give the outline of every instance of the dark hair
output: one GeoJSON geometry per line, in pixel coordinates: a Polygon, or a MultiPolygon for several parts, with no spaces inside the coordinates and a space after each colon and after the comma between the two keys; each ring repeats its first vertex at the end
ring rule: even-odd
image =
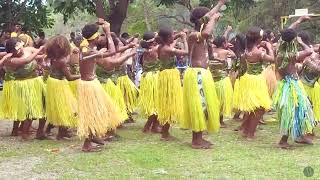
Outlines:
{"type": "Polygon", "coordinates": [[[131,36],[126,32],[125,32],[121,34],[121,38],[127,39],[131,36]]]}
{"type": "Polygon", "coordinates": [[[172,37],[173,31],[171,28],[167,27],[163,27],[161,28],[160,29],[158,35],[159,35],[160,41],[162,44],[166,42],[167,42],[170,37],[171,35],[172,37]]]}
{"type": "Polygon", "coordinates": [[[41,37],[45,37],[45,34],[42,30],[38,32],[38,36],[41,37]]]}
{"type": "Polygon", "coordinates": [[[290,42],[296,38],[297,34],[295,30],[290,28],[288,28],[282,31],[281,32],[281,36],[282,40],[289,43],[290,42]]]}
{"type": "Polygon", "coordinates": [[[28,32],[28,28],[26,27],[22,27],[21,30],[22,32],[27,33],[28,32]]]}
{"type": "Polygon", "coordinates": [[[226,44],[226,38],[222,36],[219,36],[215,38],[213,42],[213,43],[217,48],[221,48],[224,44],[225,42],[226,44]]]}
{"type": "Polygon", "coordinates": [[[155,33],[150,31],[149,32],[145,32],[143,36],[143,40],[147,41],[151,39],[155,38],[155,33]]]}
{"type": "Polygon", "coordinates": [[[17,43],[22,41],[18,38],[11,38],[6,41],[6,46],[5,46],[7,54],[8,53],[12,53],[16,51],[16,50],[15,48],[17,43]]]}
{"type": "Polygon", "coordinates": [[[82,30],[82,33],[83,37],[87,39],[91,37],[99,30],[99,26],[95,24],[87,24],[87,26],[86,24],[82,30]]]}
{"type": "Polygon", "coordinates": [[[56,59],[60,59],[69,55],[71,51],[70,43],[69,42],[67,38],[61,35],[60,35],[50,38],[46,45],[46,53],[48,58],[52,60],[56,59]]]}
{"type": "Polygon", "coordinates": [[[252,27],[248,29],[246,36],[246,48],[250,48],[248,49],[252,48],[255,43],[257,43],[258,40],[262,38],[261,34],[260,34],[262,29],[259,27],[252,27]]]}
{"type": "Polygon", "coordinates": [[[271,38],[271,34],[274,33],[270,30],[265,30],[267,31],[264,31],[263,37],[263,41],[267,41],[271,40],[272,36],[271,38]]]}
{"type": "Polygon", "coordinates": [[[235,53],[238,58],[240,58],[241,55],[245,52],[246,44],[246,36],[243,34],[237,34],[233,40],[230,42],[233,44],[233,48],[232,49],[235,53]]]}
{"type": "Polygon", "coordinates": [[[303,31],[299,33],[298,36],[299,37],[300,37],[305,44],[309,46],[312,44],[310,35],[307,31],[303,31]]]}
{"type": "Polygon", "coordinates": [[[201,23],[200,19],[206,15],[210,10],[209,8],[205,7],[197,7],[193,9],[190,15],[190,22],[195,24],[195,29],[196,27],[199,31],[199,29],[201,25],[201,23]]]}

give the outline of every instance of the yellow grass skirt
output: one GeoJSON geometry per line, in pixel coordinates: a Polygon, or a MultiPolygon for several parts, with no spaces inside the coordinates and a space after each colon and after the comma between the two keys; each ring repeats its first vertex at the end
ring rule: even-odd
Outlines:
{"type": "Polygon", "coordinates": [[[70,88],[75,98],[78,99],[78,90],[77,90],[79,82],[80,82],[80,79],[79,79],[72,81],[68,81],[70,88]]]}
{"type": "Polygon", "coordinates": [[[158,116],[159,121],[161,125],[163,125],[167,123],[171,124],[176,122],[182,120],[183,116],[183,91],[181,85],[180,77],[180,73],[179,70],[175,69],[168,69],[164,70],[159,73],[158,82],[158,98],[159,98],[157,106],[158,116]]]}
{"type": "Polygon", "coordinates": [[[3,117],[10,120],[21,121],[28,119],[37,119],[45,117],[44,100],[45,90],[45,86],[42,77],[33,78],[22,80],[13,80],[4,82],[4,87],[2,96],[2,105],[3,117]]]}
{"type": "Polygon", "coordinates": [[[233,107],[238,110],[248,112],[252,112],[260,108],[264,108],[266,110],[270,110],[271,108],[272,101],[269,95],[268,90],[268,89],[265,77],[261,74],[257,75],[253,75],[245,73],[239,80],[236,80],[234,91],[233,102],[233,107]]]}
{"type": "Polygon", "coordinates": [[[120,124],[121,120],[119,111],[109,95],[105,91],[98,80],[86,81],[81,80],[78,85],[78,92],[79,96],[78,105],[79,116],[78,135],[81,138],[86,138],[91,134],[99,137],[103,136],[108,130],[116,128],[120,124]]]}
{"type": "Polygon", "coordinates": [[[229,77],[227,77],[219,81],[215,82],[216,91],[220,104],[220,114],[226,117],[231,117],[233,108],[232,105],[233,93],[233,89],[231,81],[229,77]]]}
{"type": "Polygon", "coordinates": [[[320,86],[318,82],[315,83],[314,87],[312,87],[305,85],[301,82],[302,83],[306,93],[312,104],[314,114],[315,118],[315,119],[318,123],[320,120],[320,86]]]}
{"type": "Polygon", "coordinates": [[[117,83],[117,84],[120,88],[124,97],[125,102],[127,109],[128,112],[131,113],[133,112],[137,105],[139,92],[135,85],[130,79],[127,74],[118,78],[117,83]]]}
{"type": "Polygon", "coordinates": [[[46,113],[48,122],[54,125],[59,126],[72,127],[76,127],[78,123],[77,114],[77,101],[72,92],[69,86],[69,84],[67,80],[63,80],[55,79],[50,77],[47,79],[47,83],[46,87],[47,89],[46,104],[46,113]]]}
{"type": "Polygon", "coordinates": [[[206,131],[213,132],[218,132],[220,126],[219,117],[220,119],[219,108],[220,107],[219,102],[215,88],[215,84],[213,80],[211,72],[208,70],[200,68],[188,68],[185,73],[184,78],[183,86],[184,104],[184,117],[181,123],[181,127],[189,129],[196,132],[206,131]],[[202,90],[200,90],[198,82],[201,82],[203,91],[204,95],[201,95],[202,90]]]}
{"type": "Polygon", "coordinates": [[[115,103],[118,108],[120,112],[120,114],[119,115],[122,121],[121,124],[124,120],[128,119],[127,109],[126,106],[122,92],[119,87],[120,86],[115,85],[115,84],[110,78],[109,80],[108,78],[107,83],[101,83],[102,86],[107,93],[112,99],[114,103],[115,103]]]}
{"type": "Polygon", "coordinates": [[[275,66],[273,65],[268,66],[265,70],[264,68],[264,71],[262,73],[264,76],[266,80],[268,88],[268,91],[271,98],[272,98],[274,92],[277,86],[277,80],[275,70],[275,66]]]}
{"type": "Polygon", "coordinates": [[[140,82],[140,90],[138,107],[140,112],[142,116],[147,118],[148,117],[157,113],[156,105],[158,104],[158,78],[159,72],[147,72],[142,75],[140,82]]]}

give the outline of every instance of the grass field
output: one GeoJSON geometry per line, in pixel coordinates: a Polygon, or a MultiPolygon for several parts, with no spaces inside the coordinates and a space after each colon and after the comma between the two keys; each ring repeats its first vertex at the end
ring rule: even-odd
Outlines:
{"type": "Polygon", "coordinates": [[[234,121],[227,121],[228,129],[222,129],[220,133],[207,136],[214,144],[214,148],[210,150],[194,150],[190,148],[191,133],[175,126],[171,131],[177,139],[171,142],[160,142],[158,134],[144,135],[141,131],[144,121],[139,121],[134,124],[127,125],[124,129],[118,131],[121,137],[120,141],[108,143],[102,152],[89,154],[82,153],[80,150],[82,142],[76,138],[70,141],[59,142],[54,140],[22,142],[19,138],[10,138],[11,123],[3,121],[0,124],[1,129],[0,150],[0,179],[116,179],[302,179],[306,178],[303,173],[305,167],[310,166],[315,170],[312,179],[320,179],[320,146],[316,138],[314,146],[303,146],[295,144],[291,150],[279,150],[276,145],[279,138],[277,121],[260,127],[255,141],[248,142],[232,130],[240,124],[234,121]]]}

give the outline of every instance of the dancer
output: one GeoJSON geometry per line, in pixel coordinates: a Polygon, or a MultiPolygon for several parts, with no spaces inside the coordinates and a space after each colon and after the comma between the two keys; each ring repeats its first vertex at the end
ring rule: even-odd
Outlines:
{"type": "Polygon", "coordinates": [[[187,38],[185,33],[180,33],[179,37],[180,36],[183,40],[186,49],[181,50],[173,48],[174,39],[174,35],[173,30],[167,27],[160,28],[158,35],[159,39],[158,55],[160,62],[160,71],[158,79],[158,99],[159,99],[157,107],[158,114],[158,118],[161,125],[163,125],[161,135],[161,140],[169,141],[173,138],[169,133],[170,125],[177,122],[182,120],[183,116],[183,93],[181,85],[180,76],[180,72],[176,67],[175,56],[188,56],[188,51],[187,38]]]}
{"type": "Polygon", "coordinates": [[[67,133],[67,128],[72,127],[70,128],[77,127],[78,123],[77,114],[77,102],[69,86],[68,81],[79,79],[81,75],[72,75],[68,66],[71,50],[70,45],[67,39],[63,36],[58,36],[51,38],[46,46],[46,50],[47,58],[51,59],[50,73],[48,79],[47,78],[46,111],[47,119],[49,123],[55,126],[59,126],[59,132],[58,130],[57,140],[61,140],[68,136],[67,133]]]}
{"type": "Polygon", "coordinates": [[[232,66],[232,59],[236,59],[236,55],[232,51],[227,49],[228,48],[228,44],[225,38],[226,37],[216,37],[213,42],[213,44],[217,47],[213,49],[213,59],[209,59],[209,64],[210,70],[213,76],[215,83],[216,90],[220,104],[220,126],[221,128],[225,128],[226,126],[223,120],[224,117],[231,117],[233,108],[232,107],[233,88],[232,85],[231,80],[229,76],[229,71],[231,70],[232,66]]]}
{"type": "Polygon", "coordinates": [[[195,24],[195,32],[191,32],[188,39],[188,45],[190,49],[189,56],[192,67],[187,69],[184,76],[183,90],[184,100],[184,118],[181,124],[182,128],[192,129],[192,148],[197,149],[207,149],[211,147],[212,143],[203,139],[203,131],[214,132],[218,132],[220,126],[219,121],[219,115],[220,113],[218,95],[217,97],[214,81],[210,72],[207,68],[209,67],[207,56],[208,50],[207,41],[212,36],[212,32],[215,24],[220,17],[220,13],[218,11],[222,5],[224,5],[225,1],[219,1],[217,5],[212,10],[202,7],[195,8],[191,13],[190,21],[195,24]]]}
{"type": "Polygon", "coordinates": [[[281,32],[281,40],[278,50],[276,61],[276,66],[280,73],[282,78],[277,87],[277,89],[274,95],[274,105],[277,110],[277,116],[280,121],[280,132],[282,137],[279,143],[279,147],[285,149],[289,148],[290,146],[287,141],[289,136],[291,135],[293,140],[300,143],[312,144],[312,141],[309,139],[302,136],[309,133],[311,134],[314,126],[315,126],[314,116],[311,105],[303,88],[298,82],[296,63],[302,62],[306,57],[310,56],[313,52],[311,48],[298,52],[297,47],[295,40],[297,35],[295,30],[291,28],[287,28],[281,32]]]}
{"type": "Polygon", "coordinates": [[[139,107],[142,115],[148,119],[143,129],[143,132],[146,133],[150,131],[154,133],[159,133],[162,131],[159,128],[158,114],[156,106],[158,103],[158,83],[159,67],[160,67],[159,63],[157,50],[158,46],[155,42],[155,38],[156,34],[153,32],[147,32],[143,34],[143,39],[140,43],[141,49],[141,53],[138,58],[139,64],[143,65],[142,66],[142,75],[140,83],[139,107]]]}
{"type": "Polygon", "coordinates": [[[6,49],[7,53],[12,53],[12,57],[4,61],[4,69],[6,70],[2,101],[3,114],[6,119],[15,120],[12,132],[12,136],[18,136],[19,126],[21,121],[22,139],[27,140],[29,139],[29,131],[33,119],[39,119],[39,125],[36,136],[37,139],[44,139],[45,137],[44,131],[45,121],[45,111],[43,102],[44,92],[44,86],[43,79],[37,76],[36,72],[37,62],[35,61],[44,48],[44,47],[37,49],[30,47],[23,48],[23,43],[20,39],[12,38],[6,42],[6,49]]]}
{"type": "Polygon", "coordinates": [[[248,31],[246,35],[247,47],[244,55],[242,58],[246,60],[247,64],[247,72],[241,77],[239,81],[238,88],[234,95],[234,107],[239,110],[248,113],[248,116],[245,120],[242,125],[243,129],[243,135],[249,140],[253,140],[256,128],[265,111],[271,109],[271,99],[269,95],[266,80],[262,74],[263,68],[262,69],[263,62],[274,62],[274,54],[272,46],[269,42],[261,42],[263,35],[263,29],[256,27],[251,27],[248,31]],[[268,52],[264,52],[258,49],[258,46],[262,46],[266,48],[268,52]]]}
{"type": "MultiPolygon", "coordinates": [[[[102,150],[99,146],[93,146],[92,142],[93,142],[94,137],[100,137],[104,136],[107,131],[114,128],[118,125],[121,120],[119,116],[119,111],[115,106],[112,100],[109,95],[105,92],[103,88],[97,79],[96,80],[95,70],[97,58],[103,58],[113,53],[101,53],[105,50],[98,52],[100,51],[95,50],[98,42],[99,36],[98,30],[99,26],[95,24],[87,24],[82,30],[82,34],[87,42],[83,43],[81,48],[80,69],[81,80],[78,86],[78,93],[79,97],[78,104],[79,115],[78,136],[85,139],[82,149],[82,151],[87,152],[94,152],[102,150]]],[[[110,33],[110,24],[102,20],[99,20],[99,22],[102,26],[105,32],[110,33]]]]}

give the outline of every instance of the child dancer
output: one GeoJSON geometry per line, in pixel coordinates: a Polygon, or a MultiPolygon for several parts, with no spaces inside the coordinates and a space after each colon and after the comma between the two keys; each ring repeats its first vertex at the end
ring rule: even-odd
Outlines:
{"type": "Polygon", "coordinates": [[[253,139],[256,128],[265,111],[266,110],[270,110],[271,106],[271,100],[268,91],[266,80],[262,74],[263,68],[263,62],[270,62],[274,61],[274,55],[271,43],[265,42],[261,42],[263,35],[263,30],[257,27],[253,27],[248,30],[246,37],[247,43],[246,51],[243,58],[247,61],[247,72],[241,77],[239,81],[237,93],[235,93],[234,102],[235,108],[241,111],[248,113],[248,116],[242,124],[244,136],[249,140],[253,139]],[[266,48],[268,52],[264,52],[258,49],[258,46],[262,46],[266,48]]]}
{"type": "Polygon", "coordinates": [[[160,61],[160,71],[158,79],[158,106],[157,104],[158,117],[160,124],[163,125],[161,136],[161,140],[167,141],[173,139],[169,132],[170,125],[178,121],[181,121],[183,116],[183,93],[181,85],[180,76],[180,72],[176,67],[175,56],[184,56],[188,55],[186,33],[181,33],[180,35],[183,40],[186,49],[180,50],[173,48],[174,36],[173,31],[169,28],[164,27],[160,29],[158,34],[159,38],[158,56],[160,61]]]}
{"type": "Polygon", "coordinates": [[[3,99],[2,107],[4,117],[7,119],[15,120],[12,132],[13,137],[18,135],[20,122],[23,122],[22,129],[22,139],[27,140],[29,139],[29,131],[33,119],[39,119],[39,126],[36,137],[38,139],[42,139],[46,136],[44,134],[45,118],[45,111],[43,102],[44,90],[43,78],[37,76],[36,70],[37,64],[36,60],[39,53],[41,53],[44,47],[37,49],[30,47],[23,48],[23,43],[18,38],[11,38],[6,43],[6,51],[13,54],[11,57],[4,61],[4,66],[6,73],[2,101],[3,99]]]}
{"type": "MultiPolygon", "coordinates": [[[[100,137],[104,136],[107,131],[114,128],[118,125],[121,120],[119,116],[119,110],[115,106],[112,100],[109,95],[105,92],[103,88],[97,79],[96,80],[95,70],[97,58],[102,58],[109,54],[105,53],[102,53],[96,50],[97,42],[98,44],[99,35],[98,31],[99,27],[95,24],[88,24],[82,29],[82,33],[83,37],[87,40],[87,43],[82,43],[81,51],[80,66],[80,70],[81,80],[78,86],[78,93],[79,99],[78,101],[79,115],[78,136],[85,139],[82,149],[82,151],[87,152],[93,152],[101,150],[99,146],[93,146],[92,143],[94,137],[100,137]]],[[[103,22],[103,28],[106,33],[110,33],[110,26],[108,22],[103,22]]]]}
{"type": "Polygon", "coordinates": [[[69,61],[71,50],[69,42],[64,36],[57,36],[52,38],[51,38],[46,46],[46,52],[47,56],[51,61],[50,71],[49,76],[47,82],[46,107],[46,111],[47,119],[49,123],[55,126],[59,126],[59,132],[58,130],[57,140],[60,140],[67,136],[67,127],[77,127],[78,123],[77,114],[77,102],[69,86],[68,81],[79,79],[81,75],[72,75],[70,71],[69,65],[69,61]]]}
{"type": "Polygon", "coordinates": [[[195,32],[191,32],[188,39],[188,45],[190,48],[189,56],[192,67],[187,69],[184,76],[183,90],[184,98],[184,118],[181,126],[184,128],[192,129],[192,148],[199,149],[207,149],[211,147],[212,143],[203,139],[203,131],[216,132],[220,129],[219,116],[219,101],[216,92],[215,86],[212,75],[208,69],[208,59],[207,55],[208,51],[207,41],[211,37],[214,26],[220,16],[218,11],[225,1],[219,1],[217,5],[211,11],[207,8],[201,7],[196,8],[192,11],[190,19],[195,25],[195,32]]]}
{"type": "Polygon", "coordinates": [[[281,40],[277,55],[276,62],[276,67],[278,68],[282,78],[277,87],[276,91],[274,95],[274,106],[276,107],[278,119],[280,120],[280,132],[282,137],[279,143],[279,147],[285,149],[290,147],[287,141],[290,134],[291,134],[293,140],[297,141],[299,138],[299,142],[302,143],[312,144],[311,140],[304,137],[304,134],[312,133],[312,131],[315,126],[314,116],[311,105],[303,88],[298,82],[296,63],[303,61],[306,57],[310,56],[313,52],[311,48],[298,52],[295,40],[296,36],[295,29],[289,28],[281,32],[281,40]]]}

